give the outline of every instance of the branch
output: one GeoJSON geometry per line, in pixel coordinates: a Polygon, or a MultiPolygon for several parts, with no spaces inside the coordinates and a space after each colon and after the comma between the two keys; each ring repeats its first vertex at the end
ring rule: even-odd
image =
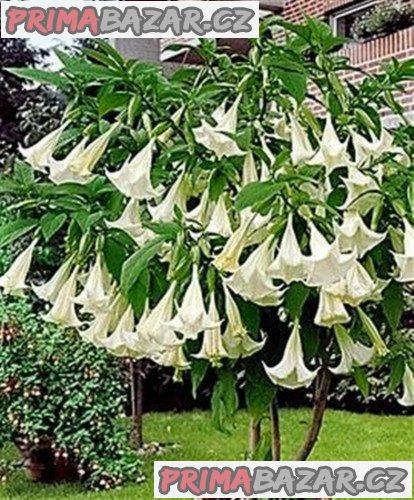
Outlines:
{"type": "Polygon", "coordinates": [[[315,388],[313,412],[312,421],[305,439],[300,449],[293,460],[298,461],[302,461],[307,460],[315,445],[318,439],[323,422],[324,414],[326,409],[331,379],[331,374],[327,367],[323,366],[320,370],[317,377],[315,388]]]}
{"type": "Polygon", "coordinates": [[[261,438],[261,420],[256,420],[252,418],[249,425],[249,453],[253,458],[257,451],[260,444],[261,438]]]}
{"type": "Polygon", "coordinates": [[[272,461],[281,461],[281,439],[280,424],[278,408],[277,400],[276,396],[271,403],[269,408],[271,428],[271,439],[272,461]]]}

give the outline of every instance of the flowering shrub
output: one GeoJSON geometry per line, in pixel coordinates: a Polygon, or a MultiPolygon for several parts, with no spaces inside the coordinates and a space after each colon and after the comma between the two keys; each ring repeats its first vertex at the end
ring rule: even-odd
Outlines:
{"type": "MultiPolygon", "coordinates": [[[[246,59],[236,63],[228,55],[215,52],[215,41],[204,41],[198,49],[206,64],[200,68],[182,68],[167,80],[158,67],[125,60],[111,47],[99,42],[100,50],[85,49],[79,58],[60,54],[65,67],[59,74],[17,70],[15,74],[41,79],[75,91],[61,127],[29,148],[21,149],[22,161],[15,168],[27,180],[24,186],[11,177],[2,181],[3,189],[20,204],[21,219],[0,229],[0,244],[10,244],[25,234],[32,234],[32,241],[0,279],[4,293],[21,294],[28,288],[28,273],[39,247],[62,247],[65,256],[57,273],[47,283],[31,283],[34,292],[50,306],[44,320],[77,330],[83,339],[119,357],[146,358],[175,369],[177,380],[190,369],[195,391],[210,366],[217,371],[218,379],[212,397],[215,422],[227,430],[237,409],[236,374],[243,370],[247,404],[253,419],[260,420],[274,398],[276,386],[294,389],[315,384],[317,424],[326,403],[331,375],[353,374],[362,390],[368,390],[364,366],[381,361],[396,372],[392,382],[403,386],[399,400],[405,407],[414,404],[414,376],[411,356],[401,348],[402,287],[413,281],[413,189],[411,168],[412,146],[404,140],[406,129],[394,135],[382,126],[379,111],[384,106],[400,111],[392,95],[412,73],[412,62],[389,64],[381,75],[367,78],[358,88],[339,79],[338,74],[348,67],[348,61],[329,53],[341,44],[324,24],[311,20],[302,27],[275,20],[290,32],[285,45],[279,45],[267,36],[267,25],[246,59]],[[308,101],[315,100],[326,109],[321,118],[313,115],[308,101]],[[398,345],[398,369],[395,353],[398,345]]],[[[315,441],[313,429],[296,457],[306,459],[315,441]]]]}
{"type": "Polygon", "coordinates": [[[398,1],[389,4],[381,3],[355,21],[352,27],[353,36],[358,39],[365,39],[375,36],[388,34],[400,29],[408,28],[414,24],[414,6],[408,2],[402,1],[398,1]]]}
{"type": "MultiPolygon", "coordinates": [[[[34,307],[25,298],[1,297],[0,306],[0,447],[13,441],[27,459],[43,444],[47,451],[52,450],[55,467],[70,465],[89,488],[103,489],[115,486],[126,480],[137,478],[139,462],[129,446],[128,429],[119,421],[126,405],[124,382],[118,363],[104,351],[95,349],[81,341],[74,332],[65,331],[54,325],[43,322],[34,307]]],[[[0,272],[10,265],[11,256],[3,249],[0,253],[0,272]]],[[[19,463],[3,464],[2,480],[6,479],[4,473],[19,463]]],[[[48,471],[54,480],[52,471],[48,471]]]]}

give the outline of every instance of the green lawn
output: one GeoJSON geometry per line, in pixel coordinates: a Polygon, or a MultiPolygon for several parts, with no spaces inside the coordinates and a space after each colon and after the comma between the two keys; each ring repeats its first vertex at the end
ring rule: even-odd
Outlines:
{"type": "MultiPolygon", "coordinates": [[[[413,456],[413,436],[414,426],[412,417],[394,417],[354,414],[345,412],[329,411],[326,418],[326,423],[319,442],[311,458],[315,460],[411,460],[413,456]]],[[[160,459],[171,460],[243,460],[246,447],[246,437],[247,415],[241,412],[235,420],[235,429],[231,436],[224,435],[214,429],[210,419],[210,414],[197,412],[178,414],[152,414],[147,416],[145,422],[146,440],[178,444],[179,447],[165,451],[160,459]]],[[[0,490],[0,499],[19,499],[23,500],[48,499],[58,500],[64,498],[76,499],[133,500],[149,500],[153,498],[152,485],[152,460],[148,460],[143,467],[148,479],[146,483],[139,485],[129,485],[119,490],[106,493],[89,493],[78,486],[66,485],[57,487],[32,484],[26,480],[23,473],[17,473],[0,490]]],[[[285,437],[283,458],[288,459],[299,442],[309,419],[308,410],[289,410],[281,411],[282,431],[285,437]]]]}

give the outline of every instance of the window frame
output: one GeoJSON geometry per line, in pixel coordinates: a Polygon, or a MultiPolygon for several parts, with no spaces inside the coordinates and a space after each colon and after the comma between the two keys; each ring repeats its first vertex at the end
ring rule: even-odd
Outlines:
{"type": "Polygon", "coordinates": [[[363,11],[370,7],[375,7],[381,0],[363,0],[365,1],[354,3],[351,5],[345,6],[334,11],[329,14],[329,23],[332,29],[335,36],[338,36],[338,28],[339,22],[348,16],[352,14],[358,13],[359,11],[363,11]]]}

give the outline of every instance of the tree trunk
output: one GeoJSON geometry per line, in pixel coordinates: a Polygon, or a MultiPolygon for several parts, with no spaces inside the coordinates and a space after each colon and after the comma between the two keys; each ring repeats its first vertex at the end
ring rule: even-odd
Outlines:
{"type": "Polygon", "coordinates": [[[137,449],[142,448],[143,444],[143,388],[142,365],[142,361],[135,361],[131,359],[130,362],[130,379],[131,395],[132,417],[132,440],[133,446],[137,449]]]}
{"type": "Polygon", "coordinates": [[[281,439],[280,424],[278,408],[277,400],[276,396],[270,404],[269,412],[270,414],[271,435],[271,439],[272,461],[281,461],[281,439]]]}
{"type": "Polygon", "coordinates": [[[317,377],[315,389],[313,412],[312,421],[305,439],[300,449],[294,459],[294,460],[299,461],[307,460],[315,445],[318,439],[320,431],[322,426],[328,398],[331,379],[331,374],[327,367],[323,366],[320,370],[317,377]]]}

